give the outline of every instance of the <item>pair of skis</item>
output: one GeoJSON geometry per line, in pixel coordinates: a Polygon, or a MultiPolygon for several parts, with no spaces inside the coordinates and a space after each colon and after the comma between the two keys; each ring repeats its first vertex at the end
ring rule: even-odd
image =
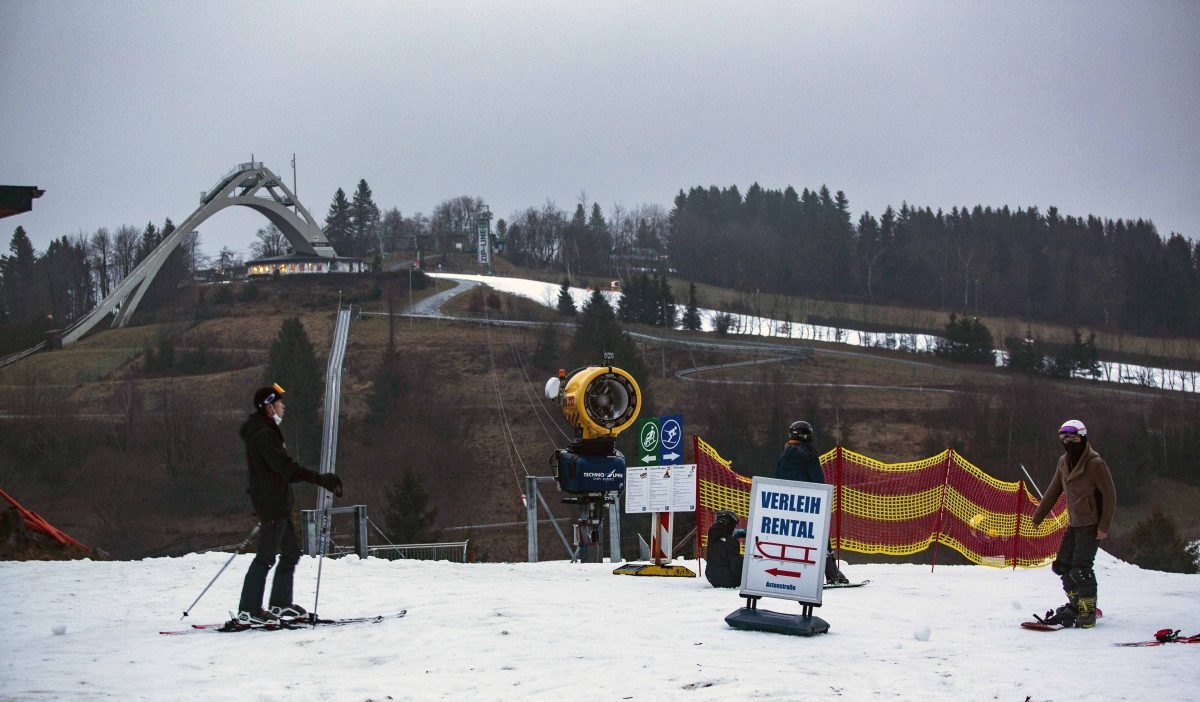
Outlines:
{"type": "Polygon", "coordinates": [[[1119,643],[1113,644],[1117,646],[1128,647],[1143,647],[1160,646],[1172,643],[1200,643],[1200,633],[1188,636],[1181,636],[1179,629],[1173,630],[1168,628],[1160,630],[1155,634],[1154,640],[1150,641],[1119,643]]]}
{"type": "Polygon", "coordinates": [[[213,633],[232,633],[246,631],[261,631],[294,630],[310,628],[316,626],[324,627],[379,623],[386,620],[403,618],[407,614],[407,610],[401,610],[394,614],[332,619],[315,619],[301,618],[283,621],[277,624],[257,625],[243,625],[234,620],[218,624],[193,624],[189,629],[160,631],[161,635],[183,635],[208,632],[213,633]]]}

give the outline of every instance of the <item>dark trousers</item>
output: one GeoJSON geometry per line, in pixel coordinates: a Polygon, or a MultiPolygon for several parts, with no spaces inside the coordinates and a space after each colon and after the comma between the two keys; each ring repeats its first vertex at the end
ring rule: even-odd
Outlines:
{"type": "Polygon", "coordinates": [[[1073,592],[1076,597],[1097,597],[1097,582],[1093,566],[1098,547],[1097,532],[1097,525],[1076,527],[1068,527],[1065,531],[1056,557],[1051,569],[1060,576],[1064,591],[1070,596],[1073,592]]]}
{"type": "Polygon", "coordinates": [[[295,531],[290,518],[286,517],[262,522],[255,557],[245,577],[238,611],[255,611],[261,608],[267,574],[275,564],[277,554],[279,559],[272,584],[269,606],[286,606],[293,602],[293,578],[295,567],[301,554],[295,531]]]}

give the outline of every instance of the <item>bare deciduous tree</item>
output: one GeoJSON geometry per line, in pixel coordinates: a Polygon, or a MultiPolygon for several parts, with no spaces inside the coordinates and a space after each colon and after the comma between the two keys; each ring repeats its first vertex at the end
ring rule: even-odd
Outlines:
{"type": "Polygon", "coordinates": [[[473,234],[473,225],[476,214],[485,206],[485,202],[480,198],[463,195],[443,202],[436,207],[430,220],[431,228],[438,251],[443,253],[449,250],[453,238],[457,236],[469,236],[473,234]]]}
{"type": "Polygon", "coordinates": [[[255,235],[256,241],[251,244],[251,251],[255,258],[265,258],[283,255],[288,251],[289,243],[282,231],[272,222],[265,227],[258,229],[255,235]]]}
{"type": "Polygon", "coordinates": [[[114,276],[112,281],[114,285],[122,280],[131,273],[136,264],[140,233],[137,228],[127,225],[123,225],[117,229],[113,239],[113,258],[112,265],[114,276]]]}
{"type": "Polygon", "coordinates": [[[110,289],[111,277],[110,269],[112,264],[113,248],[112,237],[107,228],[101,227],[90,238],[90,249],[92,256],[92,264],[101,298],[107,297],[110,289]]]}

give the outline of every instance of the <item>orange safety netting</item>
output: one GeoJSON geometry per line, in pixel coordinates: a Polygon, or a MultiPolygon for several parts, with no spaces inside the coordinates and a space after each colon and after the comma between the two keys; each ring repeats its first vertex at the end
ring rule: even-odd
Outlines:
{"type": "Polygon", "coordinates": [[[73,546],[90,553],[90,549],[55,527],[38,514],[24,507],[4,491],[0,489],[0,497],[7,501],[18,511],[26,527],[31,530],[47,535],[60,544],[73,546]]]}
{"type": "MultiPolygon", "coordinates": [[[[938,542],[955,549],[974,563],[999,567],[1041,567],[1053,560],[1068,520],[1063,497],[1038,528],[1029,521],[1038,504],[1022,482],[1011,483],[994,479],[950,449],[932,457],[914,462],[887,464],[838,446],[820,458],[827,482],[834,486],[834,510],[831,516],[830,534],[833,547],[861,553],[901,556],[917,553],[938,542]]],[[[695,436],[695,458],[698,468],[697,537],[701,547],[707,542],[707,531],[718,510],[732,510],[740,516],[742,526],[748,513],[751,480],[733,471],[731,462],[721,457],[713,447],[695,436]]]]}

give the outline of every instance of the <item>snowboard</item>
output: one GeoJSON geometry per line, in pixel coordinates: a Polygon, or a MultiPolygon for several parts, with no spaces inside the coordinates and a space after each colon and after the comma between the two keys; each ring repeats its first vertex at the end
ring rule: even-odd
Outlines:
{"type": "MultiPolygon", "coordinates": [[[[1020,623],[1020,627],[1028,629],[1042,631],[1055,631],[1066,628],[1073,628],[1060,625],[1048,624],[1042,621],[1028,621],[1020,623]]],[[[1103,611],[1097,607],[1096,613],[1097,619],[1103,617],[1103,611]]]]}
{"type": "Polygon", "coordinates": [[[823,589],[857,588],[865,585],[871,581],[869,580],[863,580],[863,581],[835,584],[824,584],[823,589]]]}

